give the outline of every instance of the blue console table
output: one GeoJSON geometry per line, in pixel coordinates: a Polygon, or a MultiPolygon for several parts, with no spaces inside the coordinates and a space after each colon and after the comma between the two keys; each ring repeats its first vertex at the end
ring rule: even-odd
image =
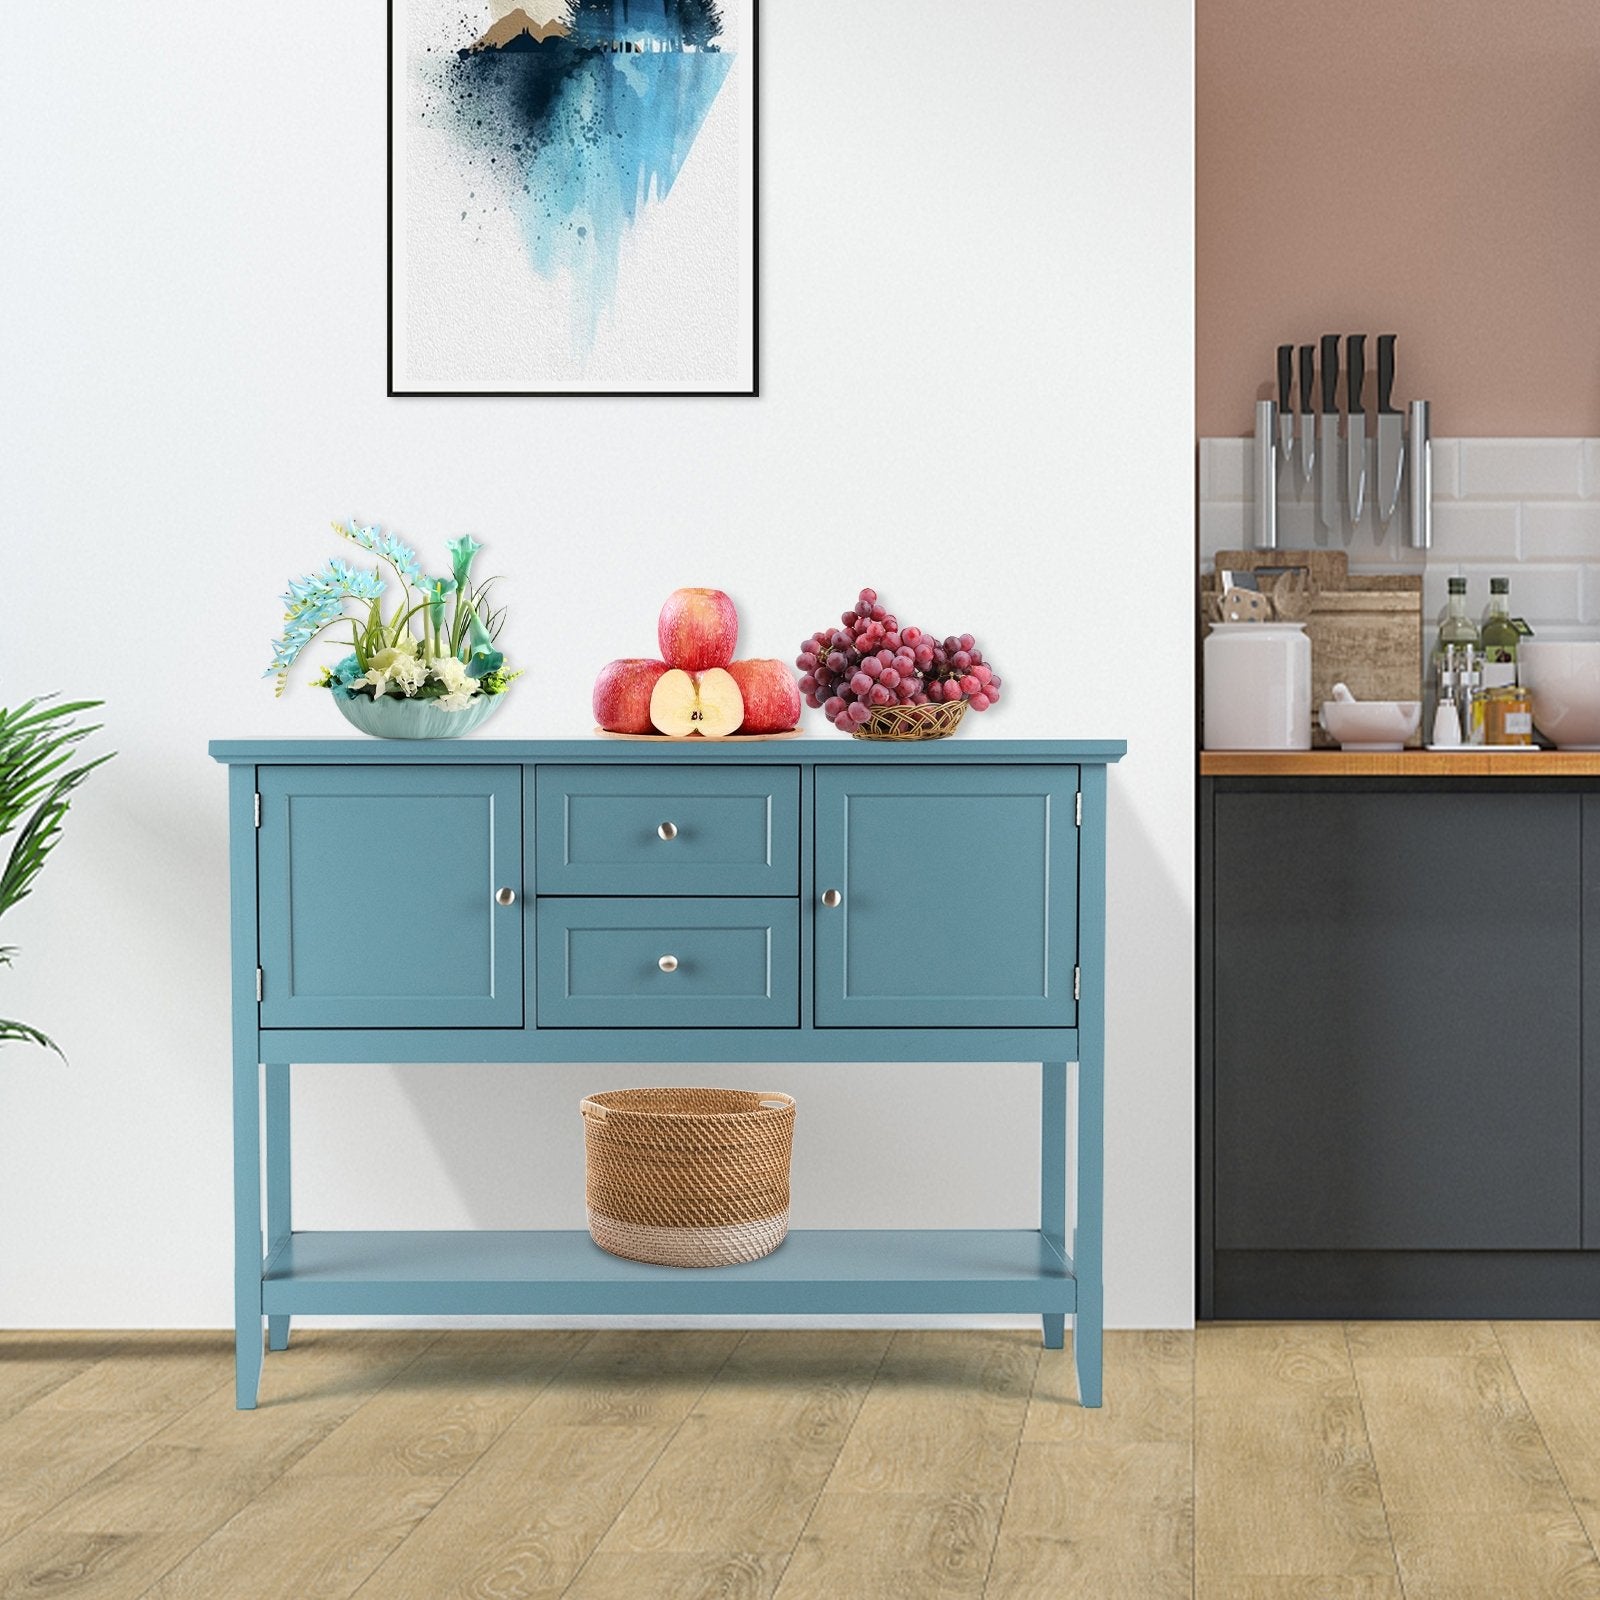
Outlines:
{"type": "Polygon", "coordinates": [[[832,737],[737,742],[280,740],[212,743],[211,755],[229,768],[238,1407],[255,1406],[264,1349],[285,1349],[293,1314],[1038,1314],[1047,1348],[1060,1348],[1071,1313],[1080,1403],[1101,1404],[1104,886],[1106,767],[1124,754],[1123,742],[956,740],[890,745],[832,737]],[[1034,1061],[1042,1064],[1040,1226],[1023,1230],[796,1230],[772,1257],[747,1265],[696,1271],[639,1265],[605,1254],[582,1231],[295,1231],[290,1200],[290,1064],[355,1062],[686,1063],[705,1082],[708,1063],[817,1061],[1034,1061]],[[431,858],[426,960],[400,973],[351,953],[366,887],[390,907],[431,858]],[[1077,1062],[1075,1214],[1068,1239],[1068,1063],[1077,1062]]]}

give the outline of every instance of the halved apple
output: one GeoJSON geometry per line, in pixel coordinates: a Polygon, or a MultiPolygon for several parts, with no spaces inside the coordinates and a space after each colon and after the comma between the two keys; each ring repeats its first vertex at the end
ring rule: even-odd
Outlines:
{"type": "Polygon", "coordinates": [[[711,668],[697,673],[674,669],[665,672],[655,683],[650,696],[650,721],[663,734],[680,737],[697,733],[708,738],[722,737],[735,732],[742,724],[744,713],[743,697],[738,682],[727,670],[711,668]]]}

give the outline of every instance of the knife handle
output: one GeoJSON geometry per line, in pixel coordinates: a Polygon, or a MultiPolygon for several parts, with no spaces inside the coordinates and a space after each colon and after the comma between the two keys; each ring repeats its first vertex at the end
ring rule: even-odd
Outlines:
{"type": "Polygon", "coordinates": [[[1314,368],[1315,346],[1307,344],[1299,347],[1300,407],[1302,414],[1311,414],[1315,408],[1314,368]]]}
{"type": "Polygon", "coordinates": [[[1321,336],[1321,365],[1322,411],[1327,414],[1338,410],[1337,390],[1339,367],[1339,336],[1335,334],[1321,336]]]}
{"type": "Polygon", "coordinates": [[[1365,334],[1350,334],[1347,339],[1347,359],[1348,367],[1347,380],[1348,412],[1359,414],[1362,410],[1362,391],[1364,383],[1364,352],[1365,334]]]}
{"type": "Polygon", "coordinates": [[[1395,371],[1395,356],[1396,334],[1385,334],[1378,337],[1378,378],[1377,409],[1379,413],[1393,413],[1391,400],[1395,371]]]}
{"type": "Polygon", "coordinates": [[[1293,402],[1293,376],[1292,372],[1293,352],[1293,344],[1283,344],[1277,347],[1277,372],[1280,410],[1286,414],[1292,410],[1293,402]]]}

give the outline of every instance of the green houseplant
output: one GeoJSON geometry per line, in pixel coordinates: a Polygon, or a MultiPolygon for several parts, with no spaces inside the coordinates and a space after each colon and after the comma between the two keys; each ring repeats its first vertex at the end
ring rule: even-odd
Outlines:
{"type": "MultiPolygon", "coordinates": [[[[0,707],[0,839],[15,834],[0,870],[0,917],[25,898],[59,839],[72,795],[93,769],[111,758],[113,751],[74,766],[81,742],[101,725],[79,726],[73,721],[77,714],[100,706],[98,701],[54,703],[54,695],[29,700],[12,711],[0,707]]],[[[0,1043],[31,1042],[62,1053],[59,1046],[40,1030],[25,1023],[0,1018],[0,1043]]],[[[0,946],[0,965],[11,965],[17,953],[14,947],[0,946]]]]}

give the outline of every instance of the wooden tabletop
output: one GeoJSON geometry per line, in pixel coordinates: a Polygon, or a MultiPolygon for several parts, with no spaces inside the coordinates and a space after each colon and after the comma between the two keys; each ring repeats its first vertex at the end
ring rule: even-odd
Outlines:
{"type": "Polygon", "coordinates": [[[1440,751],[1417,750],[1359,753],[1332,749],[1305,751],[1209,751],[1200,753],[1201,776],[1384,776],[1539,776],[1600,777],[1600,752],[1534,750],[1526,752],[1440,751]]]}

